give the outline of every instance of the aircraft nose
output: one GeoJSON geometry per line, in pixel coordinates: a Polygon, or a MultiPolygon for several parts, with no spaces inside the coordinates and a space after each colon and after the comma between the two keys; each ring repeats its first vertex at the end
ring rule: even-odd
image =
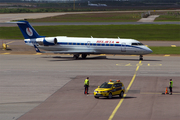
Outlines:
{"type": "Polygon", "coordinates": [[[149,54],[153,52],[151,49],[147,47],[145,51],[145,54],[149,54]]]}

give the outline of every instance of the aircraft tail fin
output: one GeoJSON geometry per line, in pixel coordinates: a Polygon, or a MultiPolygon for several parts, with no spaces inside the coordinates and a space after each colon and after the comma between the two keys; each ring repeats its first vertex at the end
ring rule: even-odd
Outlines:
{"type": "Polygon", "coordinates": [[[19,22],[14,22],[12,23],[17,23],[17,24],[23,35],[25,39],[40,38],[45,36],[40,36],[36,31],[29,23],[28,21],[17,21],[19,22]]]}

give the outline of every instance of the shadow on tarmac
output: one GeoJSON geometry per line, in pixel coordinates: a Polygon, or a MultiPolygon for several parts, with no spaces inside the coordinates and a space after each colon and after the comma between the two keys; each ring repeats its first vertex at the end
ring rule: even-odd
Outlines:
{"type": "MultiPolygon", "coordinates": [[[[85,59],[84,59],[80,57],[79,59],[75,59],[72,57],[67,57],[55,56],[53,57],[41,57],[44,58],[56,58],[53,60],[48,60],[51,61],[72,61],[76,60],[74,61],[80,60],[84,60],[82,61],[87,60],[116,60],[121,61],[119,60],[125,61],[123,60],[127,61],[125,60],[130,61],[139,61],[139,59],[120,59],[112,58],[108,58],[105,56],[90,57],[88,57],[85,59]]],[[[160,60],[152,60],[145,59],[145,60],[142,61],[162,61],[160,60]]]]}
{"type": "MultiPolygon", "coordinates": [[[[98,98],[99,100],[103,99],[101,100],[110,100],[119,99],[123,99],[118,96],[116,96],[118,97],[114,96],[110,99],[106,97],[98,98]]],[[[126,99],[131,99],[136,98],[138,97],[133,97],[127,96],[123,98],[126,99]]]]}

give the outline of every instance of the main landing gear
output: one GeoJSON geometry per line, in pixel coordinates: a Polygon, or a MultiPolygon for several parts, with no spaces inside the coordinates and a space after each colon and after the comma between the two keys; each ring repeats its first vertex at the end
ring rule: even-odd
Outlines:
{"type": "Polygon", "coordinates": [[[139,58],[139,60],[143,60],[143,55],[140,55],[139,58]]]}
{"type": "Polygon", "coordinates": [[[79,58],[79,54],[74,54],[73,57],[74,59],[78,59],[79,58]]]}
{"type": "MultiPolygon", "coordinates": [[[[79,58],[79,54],[74,54],[73,57],[74,59],[78,59],[79,58]]],[[[84,60],[87,56],[87,54],[83,54],[81,55],[84,60]]]]}
{"type": "Polygon", "coordinates": [[[85,59],[86,59],[87,55],[88,54],[82,54],[82,58],[85,59]]]}

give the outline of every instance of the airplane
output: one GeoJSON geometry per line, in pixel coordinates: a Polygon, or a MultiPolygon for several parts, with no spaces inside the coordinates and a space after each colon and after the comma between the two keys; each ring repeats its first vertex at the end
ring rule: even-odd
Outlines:
{"type": "Polygon", "coordinates": [[[88,1],[88,6],[97,6],[95,7],[102,6],[108,6],[106,4],[102,4],[98,3],[99,4],[93,4],[89,2],[91,1],[88,1]]]}
{"type": "Polygon", "coordinates": [[[95,54],[112,54],[117,55],[115,54],[130,55],[139,55],[139,59],[143,61],[143,55],[152,53],[152,50],[138,41],[133,39],[128,39],[112,38],[97,38],[89,37],[91,38],[78,37],[74,37],[60,36],[50,37],[40,36],[36,31],[29,23],[28,21],[19,21],[15,22],[10,22],[12,23],[16,23],[21,31],[24,37],[24,41],[26,45],[32,46],[35,48],[36,52],[43,53],[50,53],[69,54],[73,54],[74,59],[78,59],[80,55],[81,55],[84,60],[88,56],[86,55],[95,54]],[[41,50],[39,49],[43,50],[45,51],[39,51],[41,50]]]}

